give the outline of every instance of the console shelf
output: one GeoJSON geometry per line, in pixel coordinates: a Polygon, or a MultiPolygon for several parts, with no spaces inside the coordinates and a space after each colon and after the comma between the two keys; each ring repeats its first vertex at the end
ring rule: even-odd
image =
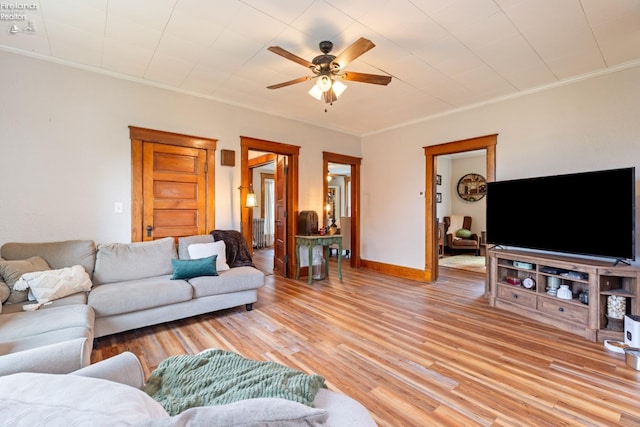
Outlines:
{"type": "Polygon", "coordinates": [[[607,302],[610,296],[624,299],[625,314],[640,314],[640,306],[638,300],[638,291],[640,272],[637,268],[628,266],[614,267],[609,263],[564,256],[557,256],[517,250],[505,250],[492,248],[488,252],[488,298],[490,304],[582,336],[592,341],[610,339],[623,340],[623,333],[620,319],[608,319],[607,314],[607,302]],[[558,290],[562,285],[571,291],[571,299],[558,298],[558,290]]]}

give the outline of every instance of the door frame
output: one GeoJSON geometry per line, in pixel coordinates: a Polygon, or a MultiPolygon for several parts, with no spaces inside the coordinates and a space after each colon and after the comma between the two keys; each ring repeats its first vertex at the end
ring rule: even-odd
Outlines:
{"type": "Polygon", "coordinates": [[[441,155],[452,154],[477,150],[486,150],[486,181],[491,182],[495,180],[496,170],[496,147],[498,134],[483,136],[424,147],[424,151],[426,159],[425,188],[429,197],[425,197],[425,263],[424,280],[429,283],[436,281],[438,277],[438,225],[436,221],[437,214],[436,209],[436,177],[437,171],[436,156],[441,155]]]}
{"type": "Polygon", "coordinates": [[[206,208],[205,229],[210,230],[215,229],[215,153],[217,145],[217,139],[207,138],[144,128],[129,126],[130,131],[131,149],[132,182],[131,205],[131,242],[140,242],[144,240],[143,207],[143,143],[148,142],[206,150],[205,180],[206,184],[206,208]]]}
{"type": "MultiPolygon", "coordinates": [[[[245,199],[251,180],[250,165],[248,151],[261,151],[281,155],[288,157],[287,192],[287,221],[286,225],[287,247],[285,252],[287,257],[287,277],[291,278],[295,269],[295,239],[299,201],[298,194],[299,156],[300,147],[292,145],[244,136],[240,136],[241,151],[240,155],[241,161],[241,200],[245,199]]],[[[241,230],[244,237],[251,248],[252,234],[251,225],[249,221],[248,209],[241,202],[242,218],[241,230]]]]}
{"type": "MultiPolygon", "coordinates": [[[[349,261],[351,268],[360,268],[361,264],[359,249],[360,235],[360,170],[362,158],[323,151],[323,207],[327,199],[328,189],[328,183],[326,178],[329,171],[328,163],[348,164],[351,168],[351,247],[349,261]]],[[[326,223],[326,211],[323,209],[324,222],[326,223]]]]}

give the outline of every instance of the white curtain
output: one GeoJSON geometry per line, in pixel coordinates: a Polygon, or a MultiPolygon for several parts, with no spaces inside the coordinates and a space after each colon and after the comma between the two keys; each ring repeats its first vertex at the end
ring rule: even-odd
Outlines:
{"type": "Polygon", "coordinates": [[[274,180],[270,179],[264,179],[264,216],[265,220],[264,225],[265,228],[264,232],[266,237],[266,246],[273,246],[274,236],[275,219],[274,216],[275,203],[274,200],[274,188],[275,190],[274,180]]]}

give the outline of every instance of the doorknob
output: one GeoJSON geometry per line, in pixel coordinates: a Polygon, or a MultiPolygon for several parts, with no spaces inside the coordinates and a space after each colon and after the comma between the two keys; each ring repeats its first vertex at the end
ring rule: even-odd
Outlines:
{"type": "Polygon", "coordinates": [[[147,233],[147,237],[151,237],[152,236],[152,232],[153,228],[151,225],[148,225],[146,228],[147,233]]]}

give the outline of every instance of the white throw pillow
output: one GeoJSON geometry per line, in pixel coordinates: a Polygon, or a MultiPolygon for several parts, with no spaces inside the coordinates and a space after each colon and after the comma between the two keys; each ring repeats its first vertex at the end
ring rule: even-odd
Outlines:
{"type": "Polygon", "coordinates": [[[188,245],[188,251],[190,259],[199,259],[217,255],[216,264],[216,268],[218,272],[223,271],[231,269],[230,268],[226,260],[226,246],[223,240],[207,243],[199,243],[188,245]]]}
{"type": "Polygon", "coordinates": [[[61,375],[30,373],[19,373],[0,377],[0,426],[33,426],[37,425],[58,426],[124,426],[133,425],[151,419],[168,418],[168,414],[162,406],[145,393],[133,387],[101,379],[70,375],[61,375]]]}
{"type": "Polygon", "coordinates": [[[89,276],[83,267],[79,265],[56,270],[49,270],[38,272],[24,273],[14,286],[15,290],[23,290],[30,289],[30,293],[34,296],[38,303],[45,303],[70,295],[80,292],[85,292],[91,290],[92,284],[89,276]]]}

